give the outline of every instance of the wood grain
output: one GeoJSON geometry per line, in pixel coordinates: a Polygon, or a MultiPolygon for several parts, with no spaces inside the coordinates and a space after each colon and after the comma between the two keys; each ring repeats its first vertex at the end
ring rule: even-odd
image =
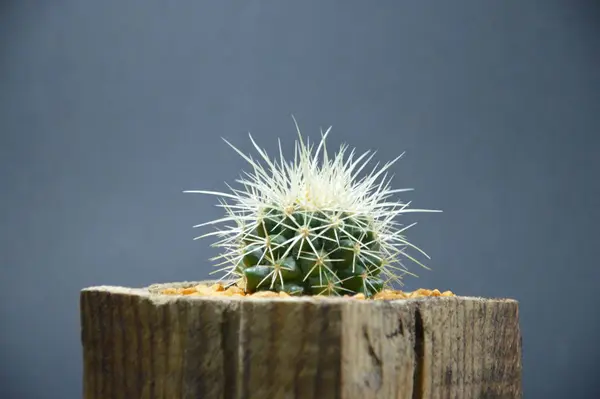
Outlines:
{"type": "Polygon", "coordinates": [[[387,301],[369,301],[334,298],[241,298],[158,295],[156,290],[169,286],[193,286],[198,282],[154,286],[144,289],[102,286],[82,289],[80,300],[84,374],[83,379],[83,397],[87,399],[133,398],[280,399],[292,398],[341,399],[398,398],[407,399],[440,398],[521,398],[521,341],[517,301],[507,299],[489,299],[466,297],[445,297],[387,301]]]}

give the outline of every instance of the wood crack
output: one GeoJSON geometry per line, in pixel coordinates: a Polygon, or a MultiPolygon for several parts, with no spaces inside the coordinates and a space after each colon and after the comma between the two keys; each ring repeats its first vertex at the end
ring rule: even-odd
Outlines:
{"type": "Polygon", "coordinates": [[[424,333],[422,316],[419,308],[415,307],[415,326],[414,347],[415,365],[413,375],[413,386],[412,399],[423,399],[424,381],[423,369],[424,365],[424,333]]]}
{"type": "Polygon", "coordinates": [[[363,338],[365,341],[367,348],[368,354],[371,360],[373,368],[373,372],[369,373],[365,379],[365,384],[368,388],[372,388],[376,391],[379,390],[382,384],[382,361],[375,351],[370,339],[367,326],[363,324],[363,338]]]}
{"type": "Polygon", "coordinates": [[[386,338],[389,339],[395,338],[396,337],[400,335],[404,336],[404,329],[403,322],[401,318],[398,318],[398,323],[397,327],[392,333],[388,334],[386,334],[386,338]]]}
{"type": "Polygon", "coordinates": [[[235,398],[237,391],[236,369],[237,365],[237,350],[238,346],[237,337],[238,324],[234,318],[235,316],[235,310],[233,310],[229,307],[224,309],[220,323],[220,338],[221,350],[224,356],[222,365],[223,369],[223,392],[224,398],[235,398]]]}

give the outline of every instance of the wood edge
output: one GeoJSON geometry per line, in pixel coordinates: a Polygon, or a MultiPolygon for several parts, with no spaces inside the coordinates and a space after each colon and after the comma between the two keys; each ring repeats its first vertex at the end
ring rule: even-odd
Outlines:
{"type": "Polygon", "coordinates": [[[216,296],[176,295],[164,295],[159,293],[160,289],[174,287],[190,287],[200,284],[209,284],[216,281],[209,280],[207,281],[196,281],[165,283],[160,283],[141,288],[120,286],[106,285],[92,286],[81,289],[81,295],[92,292],[97,293],[104,293],[137,297],[150,299],[152,303],[160,304],[171,303],[179,301],[184,301],[195,302],[199,301],[218,302],[288,302],[307,303],[305,302],[317,303],[322,302],[332,304],[343,304],[349,301],[366,304],[389,303],[430,303],[452,301],[498,303],[508,303],[513,304],[518,307],[519,301],[513,298],[491,297],[465,296],[458,295],[450,297],[426,297],[410,298],[387,300],[361,300],[348,298],[334,297],[322,297],[316,298],[311,296],[293,297],[238,297],[216,296]]]}

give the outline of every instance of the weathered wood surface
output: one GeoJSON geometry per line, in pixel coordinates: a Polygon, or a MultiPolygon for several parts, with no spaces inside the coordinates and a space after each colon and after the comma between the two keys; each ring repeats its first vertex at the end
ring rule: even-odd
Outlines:
{"type": "Polygon", "coordinates": [[[102,286],[84,289],[81,293],[81,315],[84,368],[83,397],[87,399],[133,398],[224,398],[256,399],[282,398],[341,399],[398,398],[518,398],[522,397],[521,374],[521,340],[518,316],[518,304],[515,300],[462,297],[445,297],[387,301],[299,298],[241,298],[155,295],[152,290],[102,286]]]}

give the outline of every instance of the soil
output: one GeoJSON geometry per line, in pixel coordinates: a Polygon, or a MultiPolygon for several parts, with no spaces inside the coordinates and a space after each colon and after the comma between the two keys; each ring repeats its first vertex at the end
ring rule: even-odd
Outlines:
{"type": "MultiPolygon", "coordinates": [[[[215,296],[248,297],[290,297],[290,295],[284,292],[262,291],[251,293],[247,293],[241,288],[235,285],[227,287],[219,283],[210,285],[202,284],[185,288],[167,288],[162,290],[161,293],[167,295],[215,296]]],[[[450,291],[441,292],[438,290],[420,289],[410,292],[406,292],[399,290],[393,290],[385,289],[374,296],[372,300],[384,300],[405,299],[425,297],[441,297],[456,296],[450,291]]],[[[352,296],[344,295],[344,297],[361,300],[368,299],[361,293],[352,296]]],[[[311,297],[326,297],[322,295],[314,295],[311,297]]]]}

